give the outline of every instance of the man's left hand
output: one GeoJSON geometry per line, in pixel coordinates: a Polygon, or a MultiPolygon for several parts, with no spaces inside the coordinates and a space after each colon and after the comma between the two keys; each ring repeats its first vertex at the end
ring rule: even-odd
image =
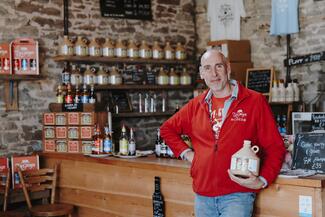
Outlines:
{"type": "Polygon", "coordinates": [[[228,173],[229,175],[231,180],[244,187],[252,189],[259,189],[263,188],[264,183],[263,182],[260,178],[251,173],[250,173],[248,178],[243,178],[236,176],[229,170],[228,169],[228,173]]]}

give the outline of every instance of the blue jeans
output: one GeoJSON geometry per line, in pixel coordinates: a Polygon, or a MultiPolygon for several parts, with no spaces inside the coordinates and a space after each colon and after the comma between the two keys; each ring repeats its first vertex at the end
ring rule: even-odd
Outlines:
{"type": "Polygon", "coordinates": [[[251,217],[253,213],[254,202],[256,197],[256,193],[246,192],[248,193],[234,193],[226,195],[214,197],[209,197],[203,196],[196,194],[195,199],[195,211],[196,217],[251,217]]]}

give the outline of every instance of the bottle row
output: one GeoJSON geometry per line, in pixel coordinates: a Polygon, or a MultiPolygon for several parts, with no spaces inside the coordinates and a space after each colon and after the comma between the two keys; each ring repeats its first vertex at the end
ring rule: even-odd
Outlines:
{"type": "Polygon", "coordinates": [[[287,134],[287,115],[283,115],[277,114],[276,117],[276,121],[279,133],[283,136],[287,134]]]}
{"type": "Polygon", "coordinates": [[[102,66],[99,66],[98,70],[94,67],[89,66],[91,65],[86,65],[86,68],[83,73],[81,69],[75,65],[72,65],[71,70],[68,64],[66,64],[62,72],[62,83],[66,85],[70,83],[73,85],[79,85],[84,84],[91,85],[95,84],[102,85],[112,84],[110,85],[131,84],[147,84],[170,85],[190,85],[192,81],[192,76],[188,73],[186,68],[183,68],[181,73],[179,70],[174,70],[174,67],[167,70],[162,67],[158,68],[143,68],[139,66],[133,66],[125,67],[121,69],[115,66],[106,69],[102,66]]]}
{"type": "Polygon", "coordinates": [[[139,46],[133,39],[129,39],[127,44],[121,39],[116,40],[116,44],[115,42],[108,38],[105,41],[105,43],[101,44],[98,39],[94,38],[88,43],[87,39],[79,35],[75,41],[70,40],[67,35],[65,35],[62,42],[60,45],[59,55],[72,56],[74,55],[79,56],[91,56],[98,57],[102,56],[107,57],[131,58],[154,59],[163,59],[172,60],[176,58],[178,60],[185,60],[187,57],[186,50],[180,42],[178,42],[175,48],[175,50],[168,40],[163,47],[156,41],[154,41],[152,46],[148,45],[144,39],[139,46]]]}
{"type": "Polygon", "coordinates": [[[293,80],[293,82],[287,83],[287,87],[285,87],[285,85],[284,80],[280,80],[279,82],[276,80],[273,81],[273,86],[271,90],[271,102],[285,102],[290,103],[295,102],[299,102],[300,98],[300,92],[297,80],[293,80]]]}
{"type": "Polygon", "coordinates": [[[94,90],[94,85],[90,85],[90,92],[88,89],[86,84],[83,85],[83,89],[81,94],[79,87],[77,84],[73,90],[73,88],[69,82],[68,85],[64,86],[65,85],[58,85],[57,89],[56,100],[57,103],[61,103],[70,104],[74,103],[76,104],[80,103],[84,104],[89,103],[93,104],[97,102],[94,90]]]}

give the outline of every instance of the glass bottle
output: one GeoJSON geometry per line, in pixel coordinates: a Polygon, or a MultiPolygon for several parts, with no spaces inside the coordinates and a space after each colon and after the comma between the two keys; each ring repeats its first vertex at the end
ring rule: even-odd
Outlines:
{"type": "Polygon", "coordinates": [[[191,85],[191,77],[189,73],[188,73],[186,68],[183,68],[183,70],[180,77],[180,84],[183,85],[191,85]]]}
{"type": "Polygon", "coordinates": [[[81,85],[83,81],[83,77],[81,73],[79,68],[75,65],[72,65],[71,75],[70,77],[70,81],[72,85],[81,85]]]}
{"type": "Polygon", "coordinates": [[[130,39],[128,43],[127,54],[128,57],[131,58],[138,58],[139,56],[139,50],[135,42],[131,39],[130,39]]]}
{"type": "Polygon", "coordinates": [[[136,154],[136,144],[134,136],[133,128],[130,128],[130,138],[128,144],[128,155],[133,156],[137,155],[136,154]]]}
{"type": "Polygon", "coordinates": [[[167,85],[169,81],[169,79],[167,74],[164,70],[163,67],[161,67],[158,74],[157,81],[158,85],[167,85]]]}
{"type": "Polygon", "coordinates": [[[175,56],[177,60],[185,60],[186,58],[186,51],[185,49],[180,42],[178,42],[175,50],[175,56]]]}
{"type": "Polygon", "coordinates": [[[105,85],[108,84],[109,78],[108,74],[103,70],[103,66],[101,66],[100,65],[99,70],[97,73],[97,84],[101,85],[105,85]]]}
{"type": "Polygon", "coordinates": [[[93,38],[89,44],[88,46],[88,50],[89,56],[96,56],[94,57],[102,56],[102,51],[101,47],[96,38],[93,38]]]}
{"type": "Polygon", "coordinates": [[[57,94],[56,95],[57,99],[57,103],[63,103],[64,102],[63,98],[64,100],[62,91],[62,87],[63,86],[59,85],[57,87],[57,94]]]}
{"type": "Polygon", "coordinates": [[[109,76],[110,84],[114,85],[118,85],[122,84],[122,77],[120,73],[118,71],[115,66],[113,66],[109,76]]]}
{"type": "Polygon", "coordinates": [[[158,127],[157,131],[157,135],[155,145],[155,155],[158,157],[160,157],[161,151],[161,146],[162,142],[160,134],[160,130],[158,127]]]}
{"type": "Polygon", "coordinates": [[[260,160],[256,155],[256,154],[259,150],[258,146],[255,146],[251,147],[251,141],[247,140],[244,140],[244,143],[242,148],[232,156],[230,169],[234,175],[242,177],[249,177],[250,173],[249,172],[253,173],[256,176],[260,175],[259,174],[259,170],[260,160]]]}
{"type": "Polygon", "coordinates": [[[273,80],[273,87],[271,89],[271,102],[277,102],[279,101],[279,97],[278,93],[279,93],[278,89],[277,80],[273,80]]]}
{"type": "Polygon", "coordinates": [[[96,98],[94,90],[94,85],[91,85],[90,92],[89,103],[93,103],[92,104],[96,103],[96,98]]]}
{"type": "Polygon", "coordinates": [[[89,103],[89,96],[87,88],[87,86],[85,83],[83,86],[83,93],[81,98],[81,102],[84,104],[89,103]]]}
{"type": "Polygon", "coordinates": [[[100,128],[98,124],[95,124],[94,129],[93,141],[92,154],[96,154],[98,155],[103,153],[103,139],[100,128]]]}
{"type": "Polygon", "coordinates": [[[105,130],[105,135],[103,145],[103,152],[106,154],[112,154],[113,151],[112,140],[111,134],[108,126],[104,128],[105,130]]]}
{"type": "Polygon", "coordinates": [[[79,36],[78,35],[77,40],[74,47],[74,51],[76,56],[87,56],[88,54],[88,49],[87,40],[82,37],[83,36],[79,36]]]}
{"type": "Polygon", "coordinates": [[[152,57],[152,51],[148,45],[147,45],[145,40],[142,40],[141,44],[139,48],[139,54],[140,58],[144,59],[148,59],[152,57]]]}
{"type": "Polygon", "coordinates": [[[128,140],[126,132],[126,129],[124,125],[123,124],[121,131],[121,135],[119,141],[119,154],[122,155],[128,155],[128,140]]]}
{"type": "Polygon", "coordinates": [[[166,42],[166,44],[164,48],[165,58],[165,59],[172,60],[175,58],[175,52],[173,48],[171,47],[170,42],[166,42]]]}
{"type": "Polygon", "coordinates": [[[152,55],[153,59],[163,59],[164,57],[164,53],[162,49],[158,43],[159,42],[155,41],[154,42],[152,49],[152,55]]]}
{"type": "Polygon", "coordinates": [[[296,79],[293,80],[294,84],[293,82],[294,96],[294,102],[299,102],[300,100],[300,92],[298,84],[298,80],[296,79]]]}
{"type": "Polygon", "coordinates": [[[67,88],[67,93],[65,97],[65,103],[66,103],[68,104],[73,103],[74,99],[73,95],[72,94],[72,88],[70,83],[68,83],[67,88]]]}
{"type": "Polygon", "coordinates": [[[61,76],[61,80],[63,84],[64,85],[68,85],[66,84],[70,83],[71,79],[70,81],[71,77],[70,78],[71,74],[70,69],[68,62],[65,62],[64,64],[64,68],[63,68],[61,76]]]}
{"type": "Polygon", "coordinates": [[[114,55],[117,57],[122,57],[120,58],[127,57],[127,49],[122,40],[123,39],[118,39],[116,45],[115,44],[114,55]]]}
{"type": "Polygon", "coordinates": [[[79,89],[79,87],[77,84],[75,87],[75,90],[74,103],[80,103],[81,101],[81,97],[79,89]]]}
{"type": "Polygon", "coordinates": [[[105,41],[105,42],[102,47],[102,52],[104,57],[114,57],[114,46],[110,39],[108,37],[105,41]]]}
{"type": "Polygon", "coordinates": [[[170,69],[169,78],[169,84],[172,85],[179,85],[179,76],[174,70],[174,68],[172,68],[170,69]]]}
{"type": "Polygon", "coordinates": [[[284,80],[281,79],[279,85],[278,92],[279,90],[278,94],[279,92],[279,102],[285,102],[286,97],[285,96],[286,90],[285,92],[284,80]]]}
{"type": "Polygon", "coordinates": [[[64,34],[62,44],[60,44],[59,53],[59,55],[72,56],[74,55],[74,45],[68,37],[69,36],[65,35],[64,34]]]}
{"type": "Polygon", "coordinates": [[[155,176],[155,190],[152,197],[153,203],[153,217],[163,217],[165,216],[164,211],[164,202],[162,194],[160,188],[160,177],[155,176]]]}
{"type": "Polygon", "coordinates": [[[90,67],[88,64],[86,67],[86,71],[84,73],[84,81],[83,83],[87,85],[91,85],[95,84],[95,70],[96,72],[95,68],[90,68],[90,67]]]}

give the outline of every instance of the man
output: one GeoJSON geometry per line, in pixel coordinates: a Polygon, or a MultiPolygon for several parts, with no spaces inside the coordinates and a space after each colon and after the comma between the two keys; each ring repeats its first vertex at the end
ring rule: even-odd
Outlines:
{"type": "Polygon", "coordinates": [[[193,189],[195,193],[195,212],[197,217],[248,217],[252,216],[255,197],[259,190],[271,184],[276,178],[281,167],[285,151],[282,139],[278,131],[270,108],[264,96],[261,94],[246,88],[234,80],[230,80],[230,65],[222,53],[214,49],[205,52],[201,57],[200,76],[205,82],[209,89],[205,92],[193,99],[178,112],[164,123],[160,129],[161,135],[177,157],[180,156],[191,163],[190,173],[193,179],[193,189]],[[251,174],[249,178],[236,177],[229,170],[232,155],[242,148],[244,140],[249,140],[260,149],[258,154],[261,159],[260,172],[258,177],[251,174]],[[193,145],[193,151],[179,137],[183,134],[189,135],[193,145]]]}

